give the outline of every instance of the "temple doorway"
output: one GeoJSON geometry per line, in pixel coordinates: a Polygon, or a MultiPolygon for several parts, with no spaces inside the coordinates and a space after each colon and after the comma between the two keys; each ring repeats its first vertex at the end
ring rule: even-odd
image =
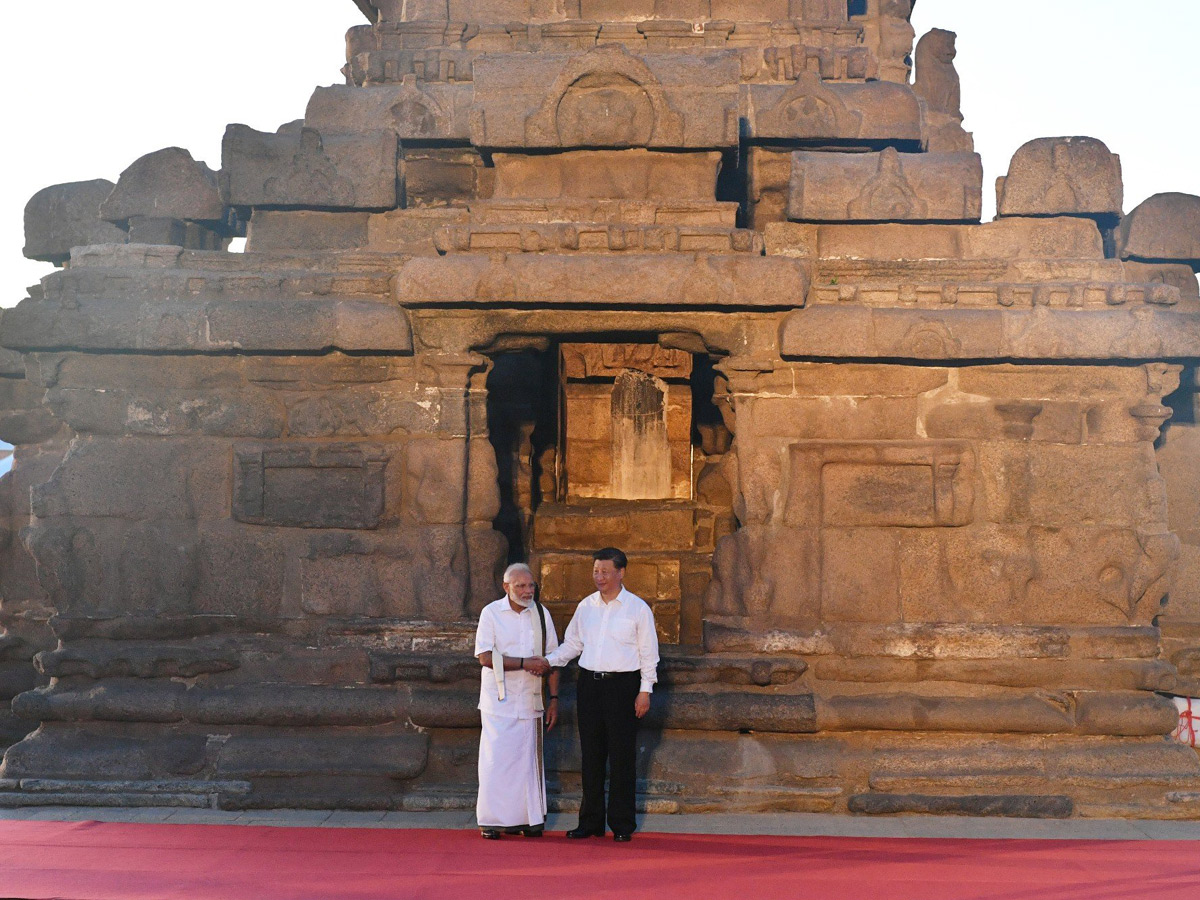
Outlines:
{"type": "Polygon", "coordinates": [[[528,560],[538,577],[542,599],[563,629],[579,600],[593,591],[591,552],[603,545],[619,546],[631,559],[625,584],[653,607],[662,643],[700,645],[702,601],[711,575],[712,544],[733,527],[731,492],[719,476],[730,439],[712,401],[717,382],[709,357],[661,345],[652,339],[618,341],[565,340],[542,351],[498,355],[488,381],[488,421],[500,473],[501,511],[494,525],[509,539],[509,561],[528,560]]]}

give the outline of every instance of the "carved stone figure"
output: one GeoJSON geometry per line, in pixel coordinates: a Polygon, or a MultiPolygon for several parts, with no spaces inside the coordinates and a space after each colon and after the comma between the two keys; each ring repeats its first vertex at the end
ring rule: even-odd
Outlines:
{"type": "Polygon", "coordinates": [[[947,115],[957,120],[962,120],[959,78],[953,64],[956,53],[955,44],[956,36],[954,32],[935,28],[928,32],[918,41],[915,54],[916,71],[914,89],[933,111],[947,115]]]}

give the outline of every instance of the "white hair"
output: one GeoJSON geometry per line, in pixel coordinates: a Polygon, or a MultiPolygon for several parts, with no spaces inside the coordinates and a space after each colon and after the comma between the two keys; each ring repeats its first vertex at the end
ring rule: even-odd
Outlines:
{"type": "Polygon", "coordinates": [[[521,572],[527,573],[532,579],[534,576],[532,570],[526,563],[520,562],[509,565],[506,569],[503,576],[503,583],[506,584],[510,583],[512,575],[521,572]]]}

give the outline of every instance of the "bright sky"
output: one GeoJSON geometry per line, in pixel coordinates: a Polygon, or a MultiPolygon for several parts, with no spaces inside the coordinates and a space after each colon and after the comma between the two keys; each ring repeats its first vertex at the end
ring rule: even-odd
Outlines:
{"type": "MultiPolygon", "coordinates": [[[[240,122],[265,131],[301,116],[314,86],[341,82],[345,30],[365,21],[351,0],[57,0],[53,3],[8,2],[0,40],[0,67],[9,163],[0,191],[0,306],[13,306],[52,266],[23,260],[23,207],[32,193],[49,184],[102,177],[115,181],[123,169],[142,154],[168,146],[183,146],[215,169],[220,166],[220,142],[226,123],[240,122]]],[[[1078,134],[1100,138],[1122,157],[1127,211],[1152,193],[1171,189],[1200,194],[1200,169],[1194,161],[1198,142],[1193,105],[1200,40],[1200,3],[1190,0],[1055,0],[918,0],[913,21],[919,36],[933,26],[956,31],[964,113],[985,166],[984,218],[994,213],[994,178],[1004,173],[1014,149],[1033,137],[1078,134]]]]}

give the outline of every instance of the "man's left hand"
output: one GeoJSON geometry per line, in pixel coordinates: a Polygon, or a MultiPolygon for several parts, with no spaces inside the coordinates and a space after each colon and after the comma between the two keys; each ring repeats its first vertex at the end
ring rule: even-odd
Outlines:
{"type": "Polygon", "coordinates": [[[639,692],[635,700],[635,716],[640,719],[649,711],[650,705],[650,692],[639,692]]]}
{"type": "Polygon", "coordinates": [[[551,700],[547,705],[545,712],[545,726],[547,731],[551,730],[558,721],[558,704],[556,700],[551,700]]]}

